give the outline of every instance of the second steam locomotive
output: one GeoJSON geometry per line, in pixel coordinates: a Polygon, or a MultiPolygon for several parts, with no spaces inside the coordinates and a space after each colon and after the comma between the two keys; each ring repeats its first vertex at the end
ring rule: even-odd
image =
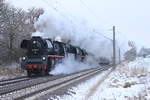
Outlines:
{"type": "Polygon", "coordinates": [[[42,76],[43,76],[49,73],[54,68],[56,64],[62,62],[62,59],[67,57],[71,55],[75,58],[74,59],[82,61],[86,58],[84,57],[88,54],[86,52],[78,47],[73,46],[67,43],[60,42],[56,41],[52,41],[51,39],[45,39],[41,37],[37,36],[33,37],[29,40],[23,40],[21,44],[21,48],[24,49],[26,49],[26,53],[25,56],[22,57],[21,62],[21,67],[26,70],[29,77],[34,74],[36,75],[38,74],[42,76]]]}

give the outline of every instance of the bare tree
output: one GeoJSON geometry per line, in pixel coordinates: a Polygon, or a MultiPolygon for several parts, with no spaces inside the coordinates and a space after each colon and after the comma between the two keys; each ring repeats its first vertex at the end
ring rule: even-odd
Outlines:
{"type": "Polygon", "coordinates": [[[20,9],[15,9],[17,8],[12,7],[8,4],[5,3],[4,0],[0,0],[0,51],[3,51],[1,52],[0,53],[0,64],[5,63],[12,63],[14,61],[18,61],[18,57],[19,58],[21,54],[22,56],[22,51],[20,49],[20,42],[25,38],[30,38],[32,33],[33,32],[35,31],[34,24],[37,20],[40,15],[43,14],[44,11],[41,9],[35,9],[33,8],[27,12],[24,11],[20,9]]]}
{"type": "Polygon", "coordinates": [[[135,44],[133,41],[129,41],[128,44],[130,48],[124,55],[125,60],[132,61],[136,58],[137,54],[137,52],[135,44]]]}
{"type": "Polygon", "coordinates": [[[138,55],[140,57],[145,57],[149,55],[150,55],[150,48],[148,48],[142,47],[139,52],[138,55]]]}

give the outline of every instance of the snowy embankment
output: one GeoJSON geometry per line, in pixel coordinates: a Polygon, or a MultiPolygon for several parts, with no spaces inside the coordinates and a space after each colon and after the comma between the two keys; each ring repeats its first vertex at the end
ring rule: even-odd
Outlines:
{"type": "Polygon", "coordinates": [[[0,80],[4,79],[13,78],[19,76],[25,76],[26,75],[25,71],[21,69],[20,65],[16,63],[9,65],[1,65],[0,68],[0,80]]]}
{"type": "Polygon", "coordinates": [[[95,77],[91,79],[86,81],[87,82],[82,83],[75,87],[74,87],[68,91],[70,91],[70,95],[66,95],[61,97],[57,97],[60,99],[58,100],[150,100],[150,58],[144,58],[146,59],[140,58],[138,58],[134,61],[129,63],[125,62],[122,64],[117,66],[117,67],[113,72],[108,75],[107,79],[105,79],[102,83],[98,81],[100,81],[106,74],[107,76],[108,71],[100,74],[95,77]]]}

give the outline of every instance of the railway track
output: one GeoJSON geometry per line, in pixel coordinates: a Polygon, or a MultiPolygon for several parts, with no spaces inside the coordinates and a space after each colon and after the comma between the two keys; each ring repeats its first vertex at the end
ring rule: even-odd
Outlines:
{"type": "Polygon", "coordinates": [[[4,87],[0,88],[0,99],[5,100],[9,100],[13,99],[18,100],[26,98],[34,99],[34,97],[37,97],[43,95],[43,94],[51,92],[62,87],[70,84],[74,82],[82,79],[83,78],[88,77],[90,76],[108,69],[109,68],[111,67],[102,67],[104,68],[93,69],[80,72],[69,75],[64,75],[49,77],[36,78],[36,79],[29,80],[18,82],[14,84],[8,85],[4,87]]]}
{"type": "Polygon", "coordinates": [[[11,84],[23,81],[28,80],[30,80],[30,78],[26,76],[21,76],[23,77],[17,77],[9,79],[4,80],[0,80],[0,87],[11,84]]]}

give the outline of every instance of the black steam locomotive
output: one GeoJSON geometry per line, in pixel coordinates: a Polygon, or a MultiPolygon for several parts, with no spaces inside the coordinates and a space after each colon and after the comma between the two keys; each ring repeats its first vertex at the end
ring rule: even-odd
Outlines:
{"type": "Polygon", "coordinates": [[[39,75],[43,76],[48,74],[54,68],[57,63],[61,63],[63,59],[69,56],[73,56],[74,58],[74,59],[83,61],[86,58],[84,57],[88,54],[86,52],[78,47],[73,46],[67,43],[60,42],[56,41],[52,41],[51,39],[43,39],[42,37],[36,36],[37,37],[32,37],[31,40],[23,40],[21,44],[21,48],[24,49],[26,49],[26,52],[25,56],[22,57],[21,62],[21,67],[26,70],[29,77],[34,74],[35,75],[39,75]]]}

